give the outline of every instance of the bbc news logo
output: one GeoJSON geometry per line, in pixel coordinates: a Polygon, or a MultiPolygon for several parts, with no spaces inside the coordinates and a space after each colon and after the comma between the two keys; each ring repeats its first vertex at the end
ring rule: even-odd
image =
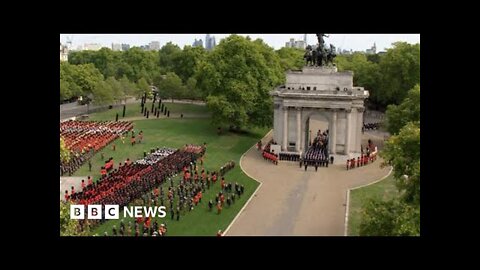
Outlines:
{"type": "MultiPolygon", "coordinates": [[[[119,205],[105,205],[104,210],[104,215],[102,218],[102,205],[88,205],[86,208],[85,205],[70,205],[70,219],[85,219],[85,217],[88,219],[119,219],[120,213],[120,209],[119,205]]],[[[123,217],[133,217],[137,218],[142,217],[153,217],[157,216],[163,219],[166,215],[166,207],[164,206],[155,207],[135,206],[131,206],[129,207],[124,207],[123,212],[123,217]]]]}

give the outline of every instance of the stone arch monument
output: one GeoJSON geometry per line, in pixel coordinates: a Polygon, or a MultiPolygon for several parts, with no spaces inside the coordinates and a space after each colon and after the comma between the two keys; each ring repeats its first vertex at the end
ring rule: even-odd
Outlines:
{"type": "Polygon", "coordinates": [[[361,145],[364,105],[364,100],[369,96],[369,92],[360,87],[353,87],[353,71],[338,72],[336,67],[310,66],[297,71],[287,71],[286,76],[286,84],[276,88],[271,93],[274,99],[274,141],[281,146],[282,152],[294,152],[302,154],[308,149],[309,130],[308,126],[310,117],[319,114],[328,121],[329,131],[329,141],[328,145],[330,154],[351,156],[349,154],[361,152],[361,145]]]}

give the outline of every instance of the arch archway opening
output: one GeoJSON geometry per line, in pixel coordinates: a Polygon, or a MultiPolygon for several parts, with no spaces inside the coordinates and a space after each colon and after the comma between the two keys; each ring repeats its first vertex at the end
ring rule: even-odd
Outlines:
{"type": "Polygon", "coordinates": [[[328,160],[329,156],[329,121],[324,115],[320,114],[313,114],[307,118],[306,124],[305,135],[305,152],[304,157],[305,161],[311,164],[318,162],[324,162],[328,160]]]}

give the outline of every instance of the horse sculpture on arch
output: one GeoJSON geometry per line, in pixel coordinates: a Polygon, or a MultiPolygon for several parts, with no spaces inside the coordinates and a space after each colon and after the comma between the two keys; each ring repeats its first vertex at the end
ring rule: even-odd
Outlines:
{"type": "Polygon", "coordinates": [[[305,51],[304,58],[306,61],[306,66],[316,66],[320,67],[322,66],[333,65],[333,61],[336,56],[335,47],[330,43],[330,49],[326,48],[325,43],[323,37],[329,37],[325,34],[317,34],[318,41],[318,45],[316,49],[313,49],[311,45],[307,46],[305,51]]]}

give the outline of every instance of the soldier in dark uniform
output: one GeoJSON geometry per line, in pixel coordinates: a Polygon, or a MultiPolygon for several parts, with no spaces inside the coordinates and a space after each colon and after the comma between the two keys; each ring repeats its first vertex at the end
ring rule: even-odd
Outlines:
{"type": "Polygon", "coordinates": [[[315,162],[315,171],[318,171],[318,164],[319,166],[318,162],[315,162]]]}
{"type": "Polygon", "coordinates": [[[176,211],[177,221],[179,221],[180,217],[180,208],[181,207],[177,206],[176,211]]]}
{"type": "Polygon", "coordinates": [[[213,206],[213,203],[211,199],[208,203],[209,210],[211,211],[213,206]]]}
{"type": "Polygon", "coordinates": [[[227,204],[229,208],[231,204],[231,199],[229,195],[227,198],[227,204]]]}
{"type": "Polygon", "coordinates": [[[305,171],[307,171],[308,163],[309,162],[305,162],[304,165],[305,171]]]}

